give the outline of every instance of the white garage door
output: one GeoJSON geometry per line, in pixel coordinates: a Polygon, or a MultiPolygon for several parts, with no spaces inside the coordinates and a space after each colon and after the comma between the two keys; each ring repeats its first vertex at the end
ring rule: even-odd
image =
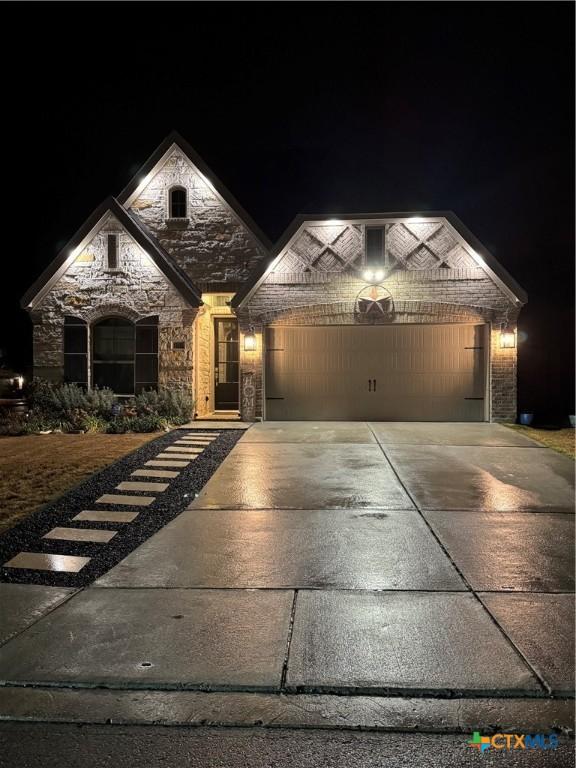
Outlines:
{"type": "Polygon", "coordinates": [[[485,420],[486,342],[486,325],[441,325],[271,327],[267,329],[265,382],[266,420],[395,420],[418,421],[481,421],[485,420]]]}

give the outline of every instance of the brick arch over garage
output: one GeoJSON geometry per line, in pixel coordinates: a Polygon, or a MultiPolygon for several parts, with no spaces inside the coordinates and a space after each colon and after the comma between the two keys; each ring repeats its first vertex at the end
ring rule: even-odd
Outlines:
{"type": "MultiPolygon", "coordinates": [[[[452,322],[481,323],[487,322],[496,323],[500,321],[500,313],[497,308],[491,306],[433,301],[411,300],[394,300],[394,315],[392,319],[383,319],[380,324],[416,322],[417,323],[452,322]]],[[[256,323],[262,326],[273,325],[355,324],[355,301],[346,301],[330,302],[287,308],[279,308],[248,317],[240,309],[239,314],[241,322],[256,323]]]]}

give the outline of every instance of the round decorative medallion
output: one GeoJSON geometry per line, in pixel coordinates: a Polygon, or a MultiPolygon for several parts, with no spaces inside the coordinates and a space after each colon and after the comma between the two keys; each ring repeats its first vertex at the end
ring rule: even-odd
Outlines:
{"type": "Polygon", "coordinates": [[[360,322],[388,322],[392,320],[394,315],[394,304],[392,296],[388,290],[381,285],[371,285],[365,287],[357,294],[355,305],[355,318],[360,322]]]}

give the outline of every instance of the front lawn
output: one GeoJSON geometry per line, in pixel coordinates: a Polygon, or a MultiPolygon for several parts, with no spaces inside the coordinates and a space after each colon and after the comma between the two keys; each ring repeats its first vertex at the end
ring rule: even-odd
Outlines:
{"type": "Polygon", "coordinates": [[[521,425],[511,424],[506,425],[516,430],[542,444],[558,452],[575,459],[575,432],[574,428],[568,428],[556,430],[550,430],[534,428],[521,425]]]}
{"type": "Polygon", "coordinates": [[[56,434],[15,437],[0,437],[0,531],[14,525],[23,517],[67,491],[94,473],[164,433],[140,434],[131,433],[114,435],[93,433],[81,434],[56,434]]]}

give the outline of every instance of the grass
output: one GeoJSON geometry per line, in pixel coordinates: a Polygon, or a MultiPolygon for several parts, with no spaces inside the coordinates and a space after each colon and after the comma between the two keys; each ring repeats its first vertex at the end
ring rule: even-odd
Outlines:
{"type": "Polygon", "coordinates": [[[534,428],[521,425],[516,425],[508,424],[509,427],[519,432],[549,448],[575,459],[575,432],[574,428],[567,428],[556,430],[550,430],[534,428]]]}
{"type": "Polygon", "coordinates": [[[61,495],[93,474],[127,454],[137,449],[162,433],[142,434],[129,433],[116,435],[102,434],[63,434],[33,435],[17,437],[0,437],[0,531],[7,529],[40,507],[61,495]]]}

